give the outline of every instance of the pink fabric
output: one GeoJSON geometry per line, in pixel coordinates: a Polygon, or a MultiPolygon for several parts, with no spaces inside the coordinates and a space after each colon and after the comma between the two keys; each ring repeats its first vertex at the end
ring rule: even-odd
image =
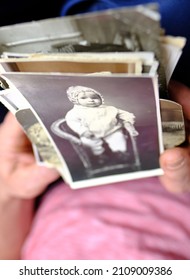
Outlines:
{"type": "Polygon", "coordinates": [[[77,190],[71,190],[68,186],[61,184],[51,190],[46,194],[34,220],[33,228],[24,246],[22,254],[22,259],[56,259],[69,260],[74,259],[79,260],[90,259],[128,259],[132,260],[141,259],[190,259],[190,194],[173,195],[164,190],[156,177],[150,179],[146,179],[77,190]]]}

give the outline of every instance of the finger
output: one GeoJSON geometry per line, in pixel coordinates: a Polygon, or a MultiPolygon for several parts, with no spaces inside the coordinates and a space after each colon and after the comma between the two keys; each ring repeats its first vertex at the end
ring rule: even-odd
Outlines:
{"type": "Polygon", "coordinates": [[[21,149],[23,152],[23,148],[24,146],[25,150],[31,149],[31,144],[23,130],[13,114],[9,112],[8,112],[3,122],[0,127],[0,134],[1,142],[1,146],[3,150],[6,150],[6,147],[8,147],[9,152],[19,152],[21,149]]]}
{"type": "Polygon", "coordinates": [[[34,198],[42,193],[47,187],[50,184],[59,178],[60,176],[57,170],[52,168],[50,168],[43,166],[39,166],[34,163],[33,165],[28,165],[22,173],[18,170],[16,170],[14,174],[10,174],[13,175],[9,177],[9,181],[7,182],[10,186],[14,186],[14,187],[10,189],[12,193],[11,194],[17,197],[25,198],[34,198]],[[14,183],[15,179],[16,177],[20,185],[16,183],[14,183]]]}
{"type": "Polygon", "coordinates": [[[160,179],[162,183],[166,188],[168,190],[172,192],[181,192],[190,191],[190,161],[189,150],[184,148],[172,148],[174,149],[169,149],[167,150],[161,155],[160,160],[160,165],[164,172],[164,175],[160,177],[160,179]]]}
{"type": "Polygon", "coordinates": [[[17,134],[15,135],[20,135],[22,130],[20,125],[13,114],[10,112],[8,112],[5,117],[3,123],[1,125],[2,129],[3,127],[4,132],[9,133],[9,135],[13,135],[17,134]]]}

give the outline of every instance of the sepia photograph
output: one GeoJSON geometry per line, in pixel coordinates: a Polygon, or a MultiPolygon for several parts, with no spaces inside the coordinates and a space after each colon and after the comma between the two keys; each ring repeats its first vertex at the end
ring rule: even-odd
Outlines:
{"type": "Polygon", "coordinates": [[[158,63],[153,52],[125,52],[123,53],[117,52],[113,53],[77,53],[71,54],[67,53],[57,54],[38,54],[28,55],[28,57],[16,58],[0,58],[1,72],[45,72],[76,73],[87,73],[100,72],[105,71],[113,73],[124,73],[133,74],[148,73],[152,74],[157,72],[158,63]]]}
{"type": "Polygon", "coordinates": [[[119,73],[138,74],[142,73],[143,69],[142,61],[137,59],[131,60],[124,62],[117,61],[115,62],[104,61],[100,62],[90,61],[74,61],[60,60],[54,59],[56,60],[49,60],[45,61],[37,60],[19,61],[13,62],[0,62],[3,69],[7,72],[49,72],[72,73],[87,73],[102,72],[119,73]]]}

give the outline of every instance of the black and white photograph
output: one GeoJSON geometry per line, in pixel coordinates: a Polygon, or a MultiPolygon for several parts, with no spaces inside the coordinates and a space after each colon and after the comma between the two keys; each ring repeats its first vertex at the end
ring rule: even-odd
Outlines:
{"type": "Polygon", "coordinates": [[[76,15],[64,17],[60,17],[30,22],[0,28],[0,52],[2,57],[21,57],[27,54],[38,53],[83,53],[130,52],[154,52],[156,58],[159,62],[158,68],[160,93],[161,97],[166,97],[166,82],[163,52],[160,37],[164,35],[164,31],[160,25],[160,16],[156,3],[147,5],[128,8],[111,9],[107,11],[100,11],[95,13],[76,15]],[[134,23],[134,18],[136,19],[134,23]]]}
{"type": "Polygon", "coordinates": [[[163,149],[161,130],[161,123],[159,111],[159,104],[157,84],[157,78],[148,76],[102,75],[101,76],[83,75],[45,74],[13,73],[7,73],[3,75],[14,84],[19,91],[26,99],[47,131],[57,150],[63,159],[63,170],[67,166],[66,170],[62,172],[73,188],[83,186],[92,185],[97,185],[101,183],[109,183],[110,180],[115,181],[119,181],[143,177],[147,177],[162,173],[159,166],[159,156],[163,149]]]}
{"type": "Polygon", "coordinates": [[[173,101],[169,100],[160,100],[161,113],[162,125],[163,140],[164,144],[164,149],[167,149],[181,145],[185,140],[186,139],[185,126],[184,117],[182,107],[181,105],[173,101]]]}
{"type": "Polygon", "coordinates": [[[55,53],[59,52],[63,53],[84,52],[95,52],[136,51],[134,52],[149,50],[160,54],[160,46],[157,39],[164,32],[160,26],[160,15],[156,4],[139,6],[128,8],[111,9],[107,11],[100,11],[95,13],[75,15],[71,16],[52,18],[41,20],[22,23],[8,26],[4,26],[0,28],[0,50],[1,54],[6,53],[13,54],[17,57],[19,54],[36,53],[55,53]],[[134,23],[134,18],[136,19],[134,23]]]}

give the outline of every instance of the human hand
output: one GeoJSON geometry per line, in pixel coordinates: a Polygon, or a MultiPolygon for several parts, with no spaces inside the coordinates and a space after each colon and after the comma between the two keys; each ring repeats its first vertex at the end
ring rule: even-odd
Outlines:
{"type": "Polygon", "coordinates": [[[131,136],[138,136],[139,135],[138,131],[134,128],[134,126],[129,123],[126,123],[125,126],[126,129],[131,136]]]}
{"type": "Polygon", "coordinates": [[[130,135],[133,136],[138,136],[139,134],[137,130],[133,129],[134,130],[129,131],[130,135]]]}
{"type": "Polygon", "coordinates": [[[176,81],[172,81],[169,85],[169,89],[170,95],[172,100],[182,105],[184,114],[186,130],[187,138],[187,144],[182,147],[178,147],[166,150],[160,157],[160,165],[164,172],[164,175],[160,177],[161,182],[166,188],[168,190],[172,192],[181,192],[190,191],[190,150],[189,146],[190,136],[190,88],[187,87],[176,81]]]}
{"type": "Polygon", "coordinates": [[[34,157],[30,141],[28,139],[14,116],[10,113],[8,113],[5,118],[4,122],[0,126],[0,191],[1,197],[12,197],[28,199],[34,198],[43,192],[48,185],[60,176],[56,170],[37,165],[34,157]]]}

